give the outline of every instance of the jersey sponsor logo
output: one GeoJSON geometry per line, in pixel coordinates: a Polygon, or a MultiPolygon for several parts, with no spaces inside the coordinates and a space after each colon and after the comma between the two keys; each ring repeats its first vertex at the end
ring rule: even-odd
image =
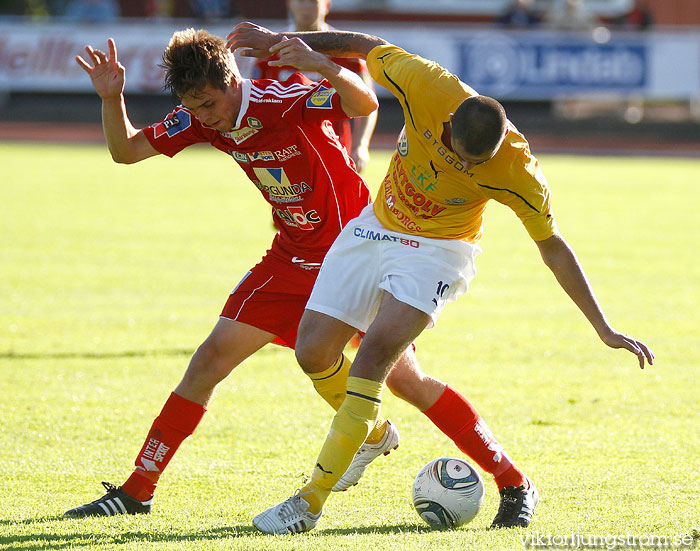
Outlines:
{"type": "Polygon", "coordinates": [[[437,182],[431,178],[431,172],[430,172],[420,165],[412,165],[410,172],[410,179],[415,185],[423,191],[433,191],[437,189],[437,182]]]}
{"type": "Polygon", "coordinates": [[[275,151],[274,154],[278,161],[283,162],[288,160],[293,157],[301,155],[301,153],[298,149],[297,145],[293,144],[289,146],[280,150],[275,151]]]}
{"type": "Polygon", "coordinates": [[[274,195],[270,195],[268,200],[279,204],[283,204],[296,203],[300,202],[304,199],[300,196],[302,195],[286,196],[274,195]]]}
{"type": "Polygon", "coordinates": [[[395,206],[395,196],[393,192],[393,186],[390,178],[388,175],[383,182],[384,188],[384,199],[390,211],[394,216],[396,220],[409,230],[418,232],[422,231],[422,227],[395,206]]]}
{"type": "Polygon", "coordinates": [[[400,164],[395,164],[394,167],[393,177],[400,185],[397,189],[398,198],[419,218],[430,218],[437,215],[447,208],[436,204],[424,194],[418,190],[419,184],[424,184],[422,177],[426,173],[417,173],[416,167],[412,167],[413,174],[411,178],[400,164]]]}
{"type": "Polygon", "coordinates": [[[179,111],[175,114],[161,122],[157,124],[153,127],[154,133],[154,138],[158,138],[166,134],[171,137],[185,130],[191,126],[191,117],[189,113],[183,110],[184,111],[179,111]]]}
{"type": "Polygon", "coordinates": [[[269,196],[269,200],[280,203],[288,203],[301,201],[304,194],[313,190],[305,181],[298,184],[291,184],[283,168],[272,168],[252,167],[258,179],[253,182],[261,191],[266,192],[269,196]]]}
{"type": "Polygon", "coordinates": [[[461,205],[467,203],[467,199],[456,197],[454,198],[444,200],[447,204],[454,205],[461,205]]]}
{"type": "Polygon", "coordinates": [[[405,126],[402,130],[397,143],[397,151],[401,157],[406,157],[408,154],[408,149],[409,149],[407,137],[405,131],[405,126]]]}
{"type": "Polygon", "coordinates": [[[260,129],[263,127],[261,123],[258,118],[252,117],[247,117],[247,122],[249,127],[256,129],[260,129]]]}
{"type": "Polygon", "coordinates": [[[467,169],[457,156],[443,144],[435,138],[430,130],[426,129],[423,134],[424,138],[429,141],[431,147],[443,158],[445,162],[453,167],[460,172],[468,173],[467,169]]]}
{"type": "Polygon", "coordinates": [[[332,98],[336,91],[332,88],[326,88],[321,85],[320,89],[313,93],[306,101],[306,107],[318,109],[332,109],[332,98]]]}
{"type": "Polygon", "coordinates": [[[250,97],[250,101],[256,103],[283,103],[283,101],[279,99],[273,98],[260,98],[250,97]]]}
{"type": "Polygon", "coordinates": [[[243,142],[259,132],[255,128],[245,127],[240,129],[228,132],[222,132],[221,134],[225,137],[233,140],[237,145],[243,142]]]}
{"type": "Polygon", "coordinates": [[[290,206],[285,209],[274,209],[275,214],[288,225],[304,230],[314,230],[314,224],[320,223],[321,219],[316,210],[312,210],[305,212],[301,206],[290,206]]]}
{"type": "Polygon", "coordinates": [[[272,151],[261,151],[257,152],[249,153],[250,161],[274,161],[275,157],[272,151]]]}
{"type": "Polygon", "coordinates": [[[250,162],[250,160],[248,156],[248,154],[242,152],[231,150],[229,150],[229,154],[233,155],[232,156],[237,162],[246,163],[250,162]]]}
{"type": "Polygon", "coordinates": [[[409,246],[415,248],[419,248],[420,244],[418,241],[387,234],[372,230],[357,227],[353,229],[354,236],[363,239],[377,241],[388,241],[398,243],[405,246],[409,246]]]}
{"type": "Polygon", "coordinates": [[[262,184],[270,186],[289,186],[290,182],[283,168],[253,167],[254,172],[262,184]]]}

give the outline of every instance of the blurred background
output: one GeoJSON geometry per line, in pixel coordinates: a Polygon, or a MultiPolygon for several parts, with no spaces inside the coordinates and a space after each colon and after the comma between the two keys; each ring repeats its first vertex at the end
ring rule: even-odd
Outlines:
{"type": "MultiPolygon", "coordinates": [[[[443,65],[481,93],[503,101],[511,120],[526,134],[536,152],[547,151],[662,154],[700,156],[700,0],[333,0],[327,22],[337,28],[372,33],[443,65]]],[[[116,39],[120,60],[127,68],[127,107],[133,123],[139,127],[161,119],[173,107],[174,101],[161,90],[160,56],[174,30],[200,26],[224,37],[238,21],[250,20],[276,30],[290,29],[286,0],[0,0],[0,139],[23,140],[102,141],[99,100],[86,76],[73,59],[88,44],[104,50],[108,36],[116,39]]],[[[402,124],[401,108],[389,93],[379,88],[380,111],[372,146],[390,148],[402,124]]],[[[243,73],[250,69],[242,62],[243,73]]]]}

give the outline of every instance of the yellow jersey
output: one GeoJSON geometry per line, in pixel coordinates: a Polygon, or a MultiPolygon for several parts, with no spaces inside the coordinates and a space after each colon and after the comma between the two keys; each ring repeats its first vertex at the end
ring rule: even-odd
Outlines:
{"type": "Polygon", "coordinates": [[[449,117],[466,98],[478,93],[436,63],[408,53],[392,44],[374,47],[367,57],[368,68],[374,80],[394,94],[403,106],[405,123],[387,173],[374,204],[374,211],[379,221],[389,230],[435,238],[464,240],[475,243],[481,239],[484,210],[489,199],[493,199],[511,208],[520,219],[531,237],[537,241],[546,239],[556,233],[556,225],[551,211],[548,185],[537,160],[530,152],[528,143],[510,121],[506,138],[493,158],[468,170],[456,155],[441,142],[445,124],[449,122],[449,117]]]}

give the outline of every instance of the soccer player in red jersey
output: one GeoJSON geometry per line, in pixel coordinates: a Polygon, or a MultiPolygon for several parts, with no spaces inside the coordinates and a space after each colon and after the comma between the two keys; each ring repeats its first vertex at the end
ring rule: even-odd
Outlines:
{"type": "MultiPolygon", "coordinates": [[[[148,513],[159,477],[184,439],[194,432],[205,412],[215,388],[240,363],[268,343],[277,342],[295,348],[298,324],[327,250],[342,228],[370,203],[369,192],[331,128],[329,120],[367,114],[376,108],[376,96],[356,75],[310,49],[299,39],[284,40],[271,49],[281,57],[278,63],[321,73],[325,79],[317,83],[297,74],[285,83],[242,79],[223,39],[192,29],[175,33],[164,55],[167,85],[183,102],[161,121],[138,131],[127,117],[123,94],[126,69],[118,62],[115,42],[110,38],[108,54],[86,46],[91,64],[79,56],[75,60],[88,73],[101,100],[105,137],[114,161],[131,164],[158,154],[172,156],[192,144],[206,142],[232,157],[273,207],[273,219],[279,231],[265,257],[243,277],[231,294],[213,330],[192,357],[186,373],[155,420],[136,459],[134,472],[120,488],[104,482],[108,494],[93,502],[67,511],[65,515],[74,517],[148,513]]],[[[447,431],[461,449],[494,476],[499,487],[519,484],[526,478],[502,450],[474,408],[459,393],[421,372],[410,346],[399,359],[386,384],[395,394],[425,412],[432,405],[435,388],[449,393],[451,406],[438,414],[426,413],[441,430],[447,431]]],[[[333,491],[343,490],[355,484],[371,461],[397,447],[400,434],[392,424],[379,416],[372,429],[333,491]]],[[[332,365],[307,372],[319,394],[337,411],[345,400],[349,363],[341,353],[332,365]]]]}
{"type": "MultiPolygon", "coordinates": [[[[351,120],[347,118],[333,121],[333,127],[355,163],[358,172],[362,173],[370,158],[369,148],[370,140],[376,124],[377,110],[366,117],[356,117],[351,120]]],[[[331,0],[287,0],[286,4],[294,26],[289,31],[323,31],[333,29],[325,20],[331,8],[331,0]]],[[[253,71],[254,79],[272,79],[285,81],[297,71],[296,67],[272,65],[268,62],[278,59],[276,55],[269,58],[256,60],[253,71]]],[[[364,60],[359,58],[335,58],[331,57],[332,61],[358,74],[368,86],[372,87],[373,83],[364,60]]],[[[317,81],[322,79],[321,74],[306,72],[306,76],[311,79],[317,81]]]]}

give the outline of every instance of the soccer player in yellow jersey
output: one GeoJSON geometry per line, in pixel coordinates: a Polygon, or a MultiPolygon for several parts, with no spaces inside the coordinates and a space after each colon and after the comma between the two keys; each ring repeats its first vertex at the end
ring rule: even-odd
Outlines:
{"type": "MultiPolygon", "coordinates": [[[[300,37],[313,49],[336,57],[348,56],[365,58],[372,77],[396,96],[403,106],[405,126],[376,200],[344,228],[325,258],[300,325],[296,353],[301,366],[330,365],[357,329],[366,332],[348,376],[346,398],[336,415],[309,482],[299,493],[255,517],[253,524],[268,534],[311,530],[318,522],[323,504],[365,438],[379,412],[382,385],[399,355],[424,329],[434,324],[445,303],[464,293],[475,273],[474,259],[478,254],[485,206],[491,198],[513,209],[538,247],[543,260],[607,346],[625,349],[636,355],[641,368],[655,359],[648,345],[613,328],[607,320],[572,249],[558,232],[552,213],[547,182],[525,139],[506,117],[503,107],[494,99],[480,95],[442,67],[370,35],[335,31],[312,33],[284,33],[288,37],[300,37]]],[[[528,478],[521,487],[501,489],[501,505],[492,527],[528,526],[538,499],[537,490],[528,478]]],[[[251,56],[263,56],[283,36],[249,23],[242,23],[229,35],[228,46],[251,56]]],[[[446,420],[440,428],[450,435],[449,410],[456,405],[449,386],[426,384],[425,395],[432,396],[424,413],[446,420]]]]}

